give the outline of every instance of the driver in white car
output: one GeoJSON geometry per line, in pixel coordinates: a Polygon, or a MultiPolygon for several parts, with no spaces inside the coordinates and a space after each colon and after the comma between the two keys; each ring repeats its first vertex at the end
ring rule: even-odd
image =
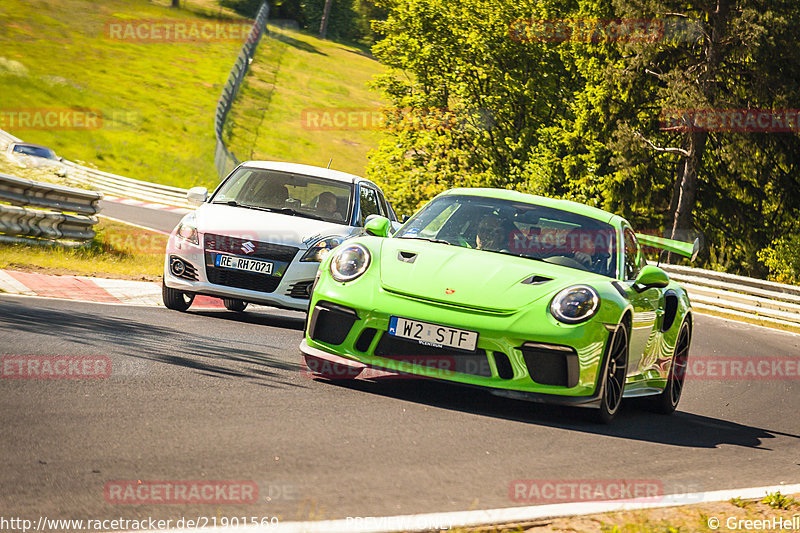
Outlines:
{"type": "Polygon", "coordinates": [[[336,220],[343,221],[343,216],[337,210],[337,197],[332,193],[327,191],[320,194],[317,201],[317,211],[323,216],[336,220]]]}

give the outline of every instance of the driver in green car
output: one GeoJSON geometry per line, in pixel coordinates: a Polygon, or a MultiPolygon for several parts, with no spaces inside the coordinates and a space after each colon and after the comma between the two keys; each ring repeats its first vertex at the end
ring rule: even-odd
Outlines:
{"type": "Polygon", "coordinates": [[[593,239],[591,235],[587,235],[582,229],[576,229],[571,231],[567,234],[565,243],[568,250],[572,251],[574,259],[585,266],[588,270],[592,270],[595,251],[595,247],[593,239]]]}
{"type": "Polygon", "coordinates": [[[484,250],[493,250],[498,251],[507,248],[507,242],[505,242],[508,237],[502,221],[498,215],[491,213],[484,216],[479,223],[476,236],[476,248],[484,250]]]}

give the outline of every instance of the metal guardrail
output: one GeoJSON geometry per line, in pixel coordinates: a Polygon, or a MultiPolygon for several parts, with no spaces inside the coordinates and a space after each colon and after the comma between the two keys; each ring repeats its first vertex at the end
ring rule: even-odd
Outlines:
{"type": "Polygon", "coordinates": [[[0,205],[0,242],[21,242],[43,244],[52,244],[54,240],[84,241],[92,239],[96,234],[93,227],[99,220],[94,215],[99,211],[98,202],[103,197],[101,193],[34,181],[0,173],[0,200],[14,205],[0,205]],[[45,208],[50,210],[33,209],[33,207],[45,208]]]}
{"type": "Polygon", "coordinates": [[[800,287],[730,274],[676,265],[661,265],[671,278],[680,283],[687,291],[692,301],[692,305],[697,311],[753,323],[784,329],[800,331],[800,287]]]}
{"type": "Polygon", "coordinates": [[[64,164],[68,169],[68,179],[82,183],[106,194],[172,206],[188,208],[192,209],[197,206],[188,203],[186,195],[189,190],[149,182],[133,179],[85,167],[76,163],[64,160],[64,164]]]}
{"type": "Polygon", "coordinates": [[[0,149],[5,149],[10,143],[15,142],[21,142],[21,140],[7,132],[0,130],[0,149]]]}
{"type": "Polygon", "coordinates": [[[87,191],[59,185],[43,183],[4,174],[0,174],[0,200],[19,206],[26,206],[46,208],[64,212],[71,212],[83,215],[95,215],[99,210],[98,203],[102,195],[93,191],[87,191]]]}
{"type": "Polygon", "coordinates": [[[214,123],[214,128],[216,141],[215,152],[215,166],[220,178],[224,177],[240,163],[239,159],[227,147],[223,139],[223,131],[229,111],[243,81],[261,38],[265,31],[269,12],[269,4],[264,0],[259,9],[255,21],[247,40],[243,46],[226,82],[216,108],[214,123]]]}

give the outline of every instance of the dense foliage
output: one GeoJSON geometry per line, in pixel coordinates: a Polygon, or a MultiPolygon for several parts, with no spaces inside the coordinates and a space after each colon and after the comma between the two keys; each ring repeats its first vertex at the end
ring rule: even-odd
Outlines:
{"type": "Polygon", "coordinates": [[[521,0],[381,0],[378,5],[388,12],[386,20],[375,25],[384,37],[372,50],[392,70],[377,82],[392,106],[390,135],[372,155],[368,175],[385,186],[399,211],[408,213],[438,192],[454,186],[497,186],[577,200],[623,214],[639,227],[681,238],[700,233],[706,241],[702,261],[710,267],[763,276],[769,266],[757,255],[782,236],[800,233],[800,139],[796,125],[788,131],[746,131],[730,127],[703,127],[685,116],[714,110],[730,116],[730,110],[800,109],[800,13],[794,0],[521,0]],[[645,22],[633,26],[640,34],[620,34],[619,23],[645,22]]]}
{"type": "MultiPolygon", "coordinates": [[[[328,38],[360,44],[372,44],[378,36],[371,28],[371,20],[385,18],[385,11],[375,5],[374,0],[333,0],[332,4],[327,33],[328,38]]],[[[325,0],[270,0],[270,19],[278,21],[292,21],[300,28],[315,33],[319,32],[325,0]]],[[[248,17],[254,16],[263,0],[220,0],[220,4],[248,17]]]]}

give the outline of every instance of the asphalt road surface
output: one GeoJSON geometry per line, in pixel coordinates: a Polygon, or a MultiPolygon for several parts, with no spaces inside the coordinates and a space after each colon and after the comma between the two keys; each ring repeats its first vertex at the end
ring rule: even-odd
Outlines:
{"type": "Polygon", "coordinates": [[[183,214],[170,211],[153,209],[132,205],[123,204],[118,202],[104,201],[100,201],[99,205],[101,209],[100,214],[105,216],[124,221],[162,232],[170,233],[182,218],[183,214]]]}
{"type": "MultiPolygon", "coordinates": [[[[71,302],[0,295],[0,355],[88,355],[110,357],[113,372],[106,380],[0,379],[0,507],[4,516],[63,518],[178,518],[188,516],[277,516],[286,521],[507,507],[530,503],[513,499],[508,489],[515,480],[656,480],[668,492],[746,487],[797,482],[800,477],[800,423],[797,380],[695,380],[687,383],[679,413],[666,417],[647,413],[629,400],[615,423],[602,427],[586,420],[581,409],[552,407],[494,397],[480,391],[415,380],[357,381],[344,385],[309,378],[301,371],[299,351],[304,315],[262,307],[242,315],[224,311],[179,313],[162,309],[71,302]],[[121,480],[150,481],[214,480],[253,481],[259,485],[258,504],[118,504],[104,497],[105,484],[121,480]]],[[[698,315],[692,349],[693,357],[799,356],[800,336],[698,315]]]]}

